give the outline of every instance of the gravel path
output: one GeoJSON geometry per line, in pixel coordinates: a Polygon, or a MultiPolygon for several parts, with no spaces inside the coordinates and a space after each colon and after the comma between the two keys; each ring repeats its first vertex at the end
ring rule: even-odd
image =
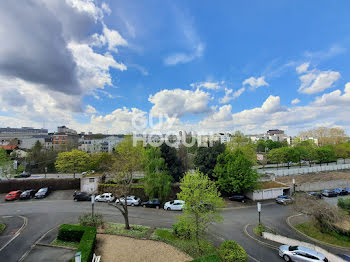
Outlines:
{"type": "Polygon", "coordinates": [[[132,238],[113,235],[101,234],[97,234],[97,240],[96,249],[95,251],[96,255],[101,255],[101,261],[106,262],[114,262],[118,261],[129,262],[178,262],[191,261],[192,258],[180,251],[174,247],[164,243],[156,241],[148,240],[141,240],[132,238]]]}

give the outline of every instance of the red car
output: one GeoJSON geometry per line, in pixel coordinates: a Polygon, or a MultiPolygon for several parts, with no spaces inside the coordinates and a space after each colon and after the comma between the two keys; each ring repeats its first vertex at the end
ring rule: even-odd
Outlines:
{"type": "Polygon", "coordinates": [[[5,197],[5,199],[6,201],[15,200],[19,199],[22,192],[23,191],[12,191],[8,193],[5,197]]]}

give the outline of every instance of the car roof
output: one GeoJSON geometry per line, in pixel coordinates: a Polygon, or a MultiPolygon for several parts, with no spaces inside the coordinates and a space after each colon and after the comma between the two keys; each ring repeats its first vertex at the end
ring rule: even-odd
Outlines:
{"type": "Polygon", "coordinates": [[[319,258],[324,259],[325,257],[324,255],[318,252],[308,248],[300,246],[298,246],[298,250],[306,252],[309,254],[310,254],[319,258]]]}

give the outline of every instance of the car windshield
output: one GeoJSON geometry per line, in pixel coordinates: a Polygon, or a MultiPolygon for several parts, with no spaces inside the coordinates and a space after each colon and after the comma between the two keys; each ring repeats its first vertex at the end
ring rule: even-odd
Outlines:
{"type": "Polygon", "coordinates": [[[289,251],[294,251],[298,250],[298,246],[290,246],[289,249],[289,251]]]}
{"type": "Polygon", "coordinates": [[[38,191],[39,192],[46,192],[48,190],[45,188],[43,188],[38,191]]]}

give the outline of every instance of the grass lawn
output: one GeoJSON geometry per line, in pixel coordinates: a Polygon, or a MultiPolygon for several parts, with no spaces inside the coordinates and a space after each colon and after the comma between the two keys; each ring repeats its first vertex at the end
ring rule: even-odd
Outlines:
{"type": "Polygon", "coordinates": [[[136,225],[130,225],[131,230],[126,230],[124,224],[107,222],[105,233],[131,237],[138,238],[146,238],[147,234],[148,230],[149,232],[150,227],[146,226],[136,225]]]}
{"type": "Polygon", "coordinates": [[[258,224],[253,230],[254,233],[259,236],[262,236],[262,233],[265,232],[271,233],[275,234],[275,231],[272,229],[268,227],[267,227],[263,224],[258,224]]]}
{"type": "MultiPolygon", "coordinates": [[[[196,242],[193,240],[188,240],[177,238],[173,233],[171,229],[167,229],[157,228],[152,234],[150,238],[154,240],[159,240],[174,246],[178,248],[189,255],[194,258],[200,258],[204,256],[217,256],[216,248],[209,242],[201,239],[201,245],[202,253],[199,253],[196,242]]],[[[209,262],[215,262],[221,260],[212,260],[215,258],[207,258],[205,261],[203,257],[202,260],[194,260],[200,262],[208,261],[209,262]]]]}
{"type": "Polygon", "coordinates": [[[6,225],[2,223],[0,223],[0,234],[3,232],[6,227],[6,225]]]}
{"type": "Polygon", "coordinates": [[[77,248],[79,244],[79,242],[74,242],[64,241],[56,239],[52,242],[51,241],[51,245],[62,246],[64,247],[77,248]]]}
{"type": "Polygon", "coordinates": [[[350,238],[346,236],[341,235],[335,232],[326,233],[322,233],[318,228],[313,222],[307,222],[305,223],[299,224],[295,226],[298,230],[311,237],[320,241],[321,241],[334,245],[350,248],[350,238]]]}

